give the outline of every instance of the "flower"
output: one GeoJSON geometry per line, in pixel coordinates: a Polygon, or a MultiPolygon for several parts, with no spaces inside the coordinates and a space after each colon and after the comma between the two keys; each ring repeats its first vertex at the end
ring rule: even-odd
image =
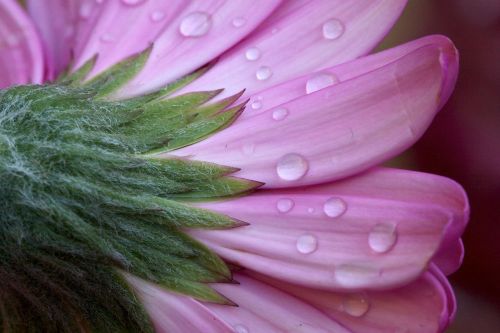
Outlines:
{"type": "Polygon", "coordinates": [[[291,332],[443,332],[455,314],[455,299],[445,276],[458,269],[464,253],[460,238],[468,219],[468,202],[462,187],[447,178],[423,173],[378,167],[416,142],[452,92],[458,69],[458,54],[451,41],[442,36],[425,37],[385,51],[367,55],[391,27],[406,3],[399,0],[188,1],[132,0],[27,0],[27,13],[13,0],[0,2],[0,88],[0,141],[1,219],[3,247],[0,251],[0,324],[4,331],[131,331],[236,333],[291,332]]]}

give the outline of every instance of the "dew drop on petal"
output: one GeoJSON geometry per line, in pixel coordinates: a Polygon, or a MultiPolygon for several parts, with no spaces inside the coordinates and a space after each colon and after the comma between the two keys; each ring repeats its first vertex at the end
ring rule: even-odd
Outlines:
{"type": "Polygon", "coordinates": [[[319,73],[314,75],[314,76],[307,80],[306,85],[306,93],[309,94],[320,90],[330,86],[338,82],[338,78],[332,74],[328,73],[319,73]]]}
{"type": "Polygon", "coordinates": [[[354,317],[360,317],[367,313],[369,309],[370,305],[367,299],[361,295],[357,294],[347,296],[342,302],[343,309],[346,313],[354,317]]]}
{"type": "Polygon", "coordinates": [[[290,211],[294,206],[295,204],[293,200],[288,198],[282,198],[284,199],[279,199],[277,202],[277,210],[281,213],[286,213],[290,211]]]}
{"type": "Polygon", "coordinates": [[[179,30],[182,35],[186,37],[200,37],[206,35],[212,27],[212,21],[211,16],[204,12],[193,12],[188,15],[182,19],[179,30]]]}
{"type": "Polygon", "coordinates": [[[111,43],[115,41],[114,37],[110,34],[109,33],[105,33],[101,35],[100,38],[99,38],[101,42],[106,43],[111,43]]]}
{"type": "Polygon", "coordinates": [[[244,326],[240,324],[238,324],[234,326],[235,333],[250,333],[248,329],[244,326]]]}
{"type": "Polygon", "coordinates": [[[355,288],[364,286],[371,283],[379,278],[380,274],[379,270],[371,267],[355,264],[343,264],[338,266],[335,270],[335,277],[338,282],[342,285],[346,287],[350,287],[355,288]]]}
{"type": "Polygon", "coordinates": [[[329,217],[334,218],[338,217],[344,214],[347,209],[347,204],[341,198],[333,197],[331,198],[330,198],[324,203],[323,208],[324,213],[329,217]]]}
{"type": "Polygon", "coordinates": [[[142,4],[148,0],[122,0],[122,3],[129,6],[134,6],[142,4]]]}
{"type": "Polygon", "coordinates": [[[340,20],[336,19],[330,19],[324,23],[322,28],[323,36],[325,39],[332,40],[338,39],[344,32],[344,26],[342,22],[340,20]]]}
{"type": "Polygon", "coordinates": [[[297,251],[303,254],[308,254],[312,253],[317,250],[318,242],[316,237],[312,235],[306,234],[307,235],[303,235],[298,238],[296,244],[297,251]]]}
{"type": "Polygon", "coordinates": [[[283,156],[278,162],[276,168],[278,176],[283,180],[288,181],[293,181],[298,180],[304,176],[307,172],[309,167],[306,159],[298,154],[292,153],[283,156]]]}
{"type": "Polygon", "coordinates": [[[374,226],[370,232],[368,238],[368,242],[371,249],[376,252],[380,253],[384,253],[388,251],[395,245],[397,238],[397,233],[395,224],[381,223],[374,226]]]}
{"type": "Polygon", "coordinates": [[[254,61],[259,59],[261,55],[261,51],[256,47],[250,47],[252,48],[248,48],[245,53],[245,58],[250,61],[254,61]]]}
{"type": "Polygon", "coordinates": [[[233,27],[238,28],[239,28],[245,25],[247,21],[246,20],[245,18],[241,17],[236,17],[238,18],[234,18],[232,22],[233,27]]]}
{"type": "Polygon", "coordinates": [[[150,18],[152,22],[158,22],[162,21],[165,17],[165,13],[162,11],[156,10],[158,11],[155,11],[150,14],[150,18]]]}
{"type": "Polygon", "coordinates": [[[279,109],[275,109],[272,113],[272,118],[277,121],[279,121],[283,120],[287,117],[289,112],[288,109],[284,108],[277,108],[279,109]]]}
{"type": "Polygon", "coordinates": [[[80,18],[84,19],[88,19],[89,18],[92,11],[92,3],[88,2],[85,2],[80,5],[78,13],[80,18]]]}
{"type": "Polygon", "coordinates": [[[265,80],[269,79],[272,75],[273,74],[271,68],[267,66],[261,66],[256,72],[256,78],[259,80],[265,80]]]}
{"type": "Polygon", "coordinates": [[[257,110],[261,108],[262,106],[262,102],[260,101],[254,101],[253,103],[252,101],[251,107],[253,110],[257,110]]]}
{"type": "Polygon", "coordinates": [[[311,207],[307,209],[307,211],[309,214],[313,214],[315,211],[315,209],[311,207]]]}

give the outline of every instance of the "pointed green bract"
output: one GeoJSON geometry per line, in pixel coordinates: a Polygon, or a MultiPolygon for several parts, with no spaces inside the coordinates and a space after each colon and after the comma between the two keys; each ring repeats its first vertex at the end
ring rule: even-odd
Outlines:
{"type": "Polygon", "coordinates": [[[7,332],[152,332],[151,324],[138,299],[123,278],[124,274],[131,274],[177,292],[206,301],[227,304],[232,302],[212,289],[207,283],[232,282],[231,271],[218,256],[183,232],[188,228],[219,229],[239,227],[245,224],[219,213],[193,206],[191,201],[216,199],[244,194],[258,187],[259,183],[230,176],[238,169],[208,163],[161,157],[152,153],[167,151],[196,142],[228,126],[242,111],[244,104],[230,107],[241,95],[237,95],[214,103],[209,102],[222,90],[190,93],[166,99],[165,94],[181,87],[193,78],[181,80],[157,93],[121,101],[107,99],[139,71],[147,60],[148,50],[118,64],[87,83],[83,83],[95,64],[95,58],[56,84],[43,86],[20,86],[0,91],[0,245],[0,328],[7,332]]]}

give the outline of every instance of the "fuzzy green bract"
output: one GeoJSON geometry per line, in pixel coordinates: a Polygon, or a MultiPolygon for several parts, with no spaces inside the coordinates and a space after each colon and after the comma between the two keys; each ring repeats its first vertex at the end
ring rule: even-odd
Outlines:
{"type": "Polygon", "coordinates": [[[170,98],[163,96],[195,78],[198,72],[156,92],[127,100],[115,101],[111,98],[113,92],[134,75],[144,61],[143,54],[125,61],[88,83],[80,82],[92,67],[92,63],[87,64],[74,74],[54,84],[39,86],[17,86],[0,92],[0,326],[3,332],[151,332],[152,326],[139,301],[124,279],[125,272],[159,284],[168,289],[203,300],[224,303],[231,303],[205,283],[231,281],[231,272],[223,261],[205,247],[182,232],[186,228],[229,228],[241,225],[239,221],[190,205],[189,201],[238,195],[252,190],[260,184],[229,176],[236,170],[212,164],[156,157],[155,153],[168,151],[201,140],[215,131],[222,129],[237,117],[244,105],[231,106],[238,96],[210,104],[209,100],[221,91],[192,93],[170,98]]]}

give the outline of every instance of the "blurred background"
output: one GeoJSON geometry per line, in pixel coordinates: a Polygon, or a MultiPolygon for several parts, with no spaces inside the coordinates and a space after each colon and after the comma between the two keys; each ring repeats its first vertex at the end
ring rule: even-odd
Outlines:
{"type": "Polygon", "coordinates": [[[460,52],[460,72],[455,92],[422,139],[409,151],[390,163],[400,167],[439,174],[455,179],[464,186],[469,196],[471,207],[471,219],[464,237],[466,252],[462,268],[450,278],[457,294],[459,308],[455,322],[448,333],[500,333],[500,0],[409,0],[408,5],[395,27],[379,48],[384,49],[429,34],[444,34],[452,39],[460,52]]]}

